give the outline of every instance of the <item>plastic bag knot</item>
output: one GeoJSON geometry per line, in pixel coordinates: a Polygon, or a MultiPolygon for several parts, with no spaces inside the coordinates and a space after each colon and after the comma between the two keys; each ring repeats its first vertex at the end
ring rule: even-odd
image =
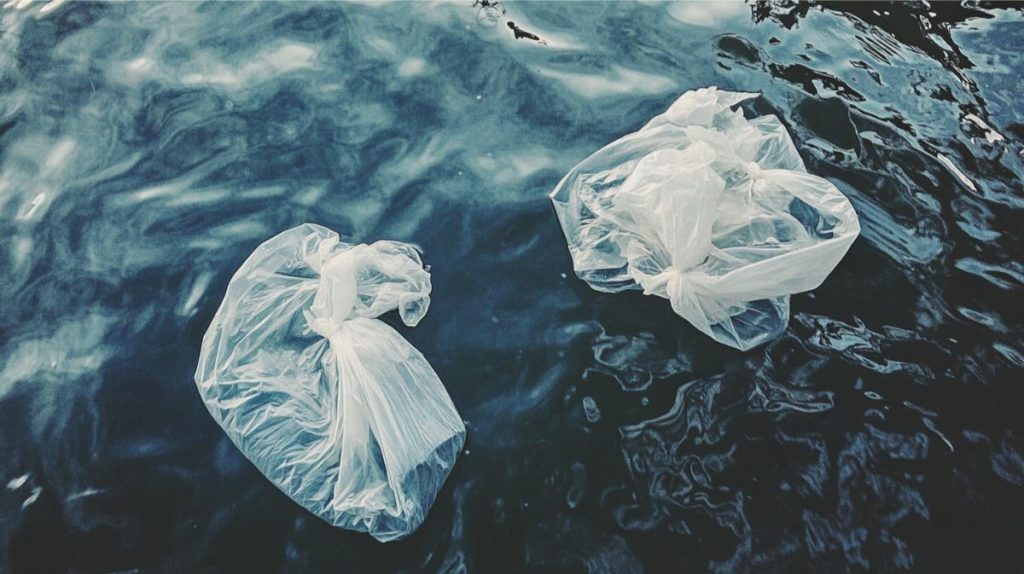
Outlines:
{"type": "Polygon", "coordinates": [[[329,340],[338,335],[344,329],[345,321],[337,322],[329,318],[315,316],[307,310],[304,313],[309,327],[315,333],[329,340]]]}
{"type": "Polygon", "coordinates": [[[751,161],[746,163],[743,168],[743,170],[749,179],[756,181],[762,178],[763,174],[763,171],[760,165],[756,162],[751,161]]]}
{"type": "Polygon", "coordinates": [[[660,273],[641,283],[645,295],[660,294],[664,296],[689,290],[692,290],[692,282],[689,276],[688,270],[678,267],[674,265],[670,265],[660,273]],[[664,293],[658,293],[664,288],[664,293]]]}

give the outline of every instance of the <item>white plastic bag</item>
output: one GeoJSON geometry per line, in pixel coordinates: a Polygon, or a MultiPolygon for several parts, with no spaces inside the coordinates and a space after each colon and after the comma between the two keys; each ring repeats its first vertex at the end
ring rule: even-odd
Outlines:
{"type": "Polygon", "coordinates": [[[334,526],[367,532],[383,542],[406,536],[420,526],[463,446],[466,429],[440,380],[421,353],[376,316],[397,308],[405,325],[415,326],[429,308],[430,278],[414,247],[393,241],[354,245],[340,242],[337,234],[321,226],[306,224],[281,233],[258,247],[231,279],[222,304],[204,338],[195,382],[211,414],[244,454],[284,493],[334,526]]]}
{"type": "Polygon", "coordinates": [[[645,127],[604,147],[571,170],[550,194],[568,243],[577,275],[598,291],[610,292],[637,289],[669,299],[673,310],[703,332],[725,344],[745,350],[769,340],[785,329],[789,314],[789,295],[818,287],[844,255],[860,231],[858,218],[848,199],[829,181],[807,173],[787,131],[774,115],[745,120],[742,112],[731,107],[758,94],[720,91],[713,87],[684,93],[665,113],[654,118],[645,127]]]}

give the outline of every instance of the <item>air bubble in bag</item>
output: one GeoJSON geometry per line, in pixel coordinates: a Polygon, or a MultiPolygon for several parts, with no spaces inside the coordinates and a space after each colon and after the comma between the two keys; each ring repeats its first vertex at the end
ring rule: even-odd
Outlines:
{"type": "Polygon", "coordinates": [[[848,199],[827,179],[808,174],[787,131],[774,115],[747,119],[736,105],[759,94],[726,92],[713,87],[684,93],[670,108],[637,131],[609,144],[575,166],[550,194],[568,244],[576,274],[597,291],[614,292],[636,289],[668,299],[674,312],[719,342],[745,351],[775,337],[788,326],[790,294],[816,289],[840,261],[860,232],[858,217],[848,199]]]}
{"type": "Polygon", "coordinates": [[[204,338],[195,378],[204,403],[228,436],[268,479],[294,500],[332,525],[368,533],[383,542],[405,537],[422,523],[465,441],[465,426],[437,375],[421,353],[377,316],[397,308],[405,325],[415,326],[429,309],[430,277],[413,246],[391,241],[355,245],[341,242],[337,234],[321,226],[306,224],[281,233],[258,247],[231,279],[223,301],[204,338]]]}

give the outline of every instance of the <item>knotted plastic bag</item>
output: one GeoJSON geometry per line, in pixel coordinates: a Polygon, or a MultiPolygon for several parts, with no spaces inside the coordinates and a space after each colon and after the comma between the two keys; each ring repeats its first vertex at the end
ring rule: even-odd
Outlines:
{"type": "Polygon", "coordinates": [[[673,310],[701,331],[727,345],[746,350],[777,336],[788,324],[790,294],[816,289],[842,258],[860,231],[858,218],[848,199],[828,180],[808,174],[784,126],[772,115],[748,120],[734,105],[759,94],[725,92],[713,87],[684,93],[669,109],[638,130],[602,148],[572,169],[550,195],[567,240],[577,275],[598,291],[613,292],[634,289],[669,299],[673,310]]]}
{"type": "Polygon", "coordinates": [[[284,232],[260,245],[230,280],[224,299],[205,336],[195,378],[202,398],[216,421],[258,469],[291,498],[332,525],[367,532],[383,542],[403,537],[420,526],[463,446],[466,429],[441,382],[422,354],[377,316],[397,308],[404,323],[414,327],[429,309],[430,277],[414,247],[390,240],[356,245],[340,242],[337,233],[308,223],[284,232]]]}

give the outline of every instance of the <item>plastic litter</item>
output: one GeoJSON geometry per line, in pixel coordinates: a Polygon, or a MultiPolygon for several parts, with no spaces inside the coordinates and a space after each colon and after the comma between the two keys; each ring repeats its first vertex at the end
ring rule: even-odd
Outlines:
{"type": "Polygon", "coordinates": [[[368,533],[384,542],[412,533],[422,522],[462,448],[466,429],[439,378],[421,353],[377,317],[397,308],[404,323],[414,327],[427,312],[431,284],[417,251],[407,244],[391,241],[355,245],[341,242],[337,234],[319,225],[305,224],[282,233],[259,246],[231,279],[225,297],[204,338],[196,378],[198,389],[212,416],[257,468],[291,498],[332,525],[368,533]]]}
{"type": "Polygon", "coordinates": [[[748,119],[732,107],[759,94],[726,92],[712,87],[684,93],[669,109],[638,130],[604,147],[570,170],[550,195],[568,243],[577,275],[597,291],[618,292],[635,288],[670,300],[673,311],[716,340],[739,349],[750,349],[780,334],[788,323],[790,294],[816,289],[839,262],[860,232],[858,217],[848,199],[829,181],[807,173],[788,132],[774,115],[748,119]]]}

